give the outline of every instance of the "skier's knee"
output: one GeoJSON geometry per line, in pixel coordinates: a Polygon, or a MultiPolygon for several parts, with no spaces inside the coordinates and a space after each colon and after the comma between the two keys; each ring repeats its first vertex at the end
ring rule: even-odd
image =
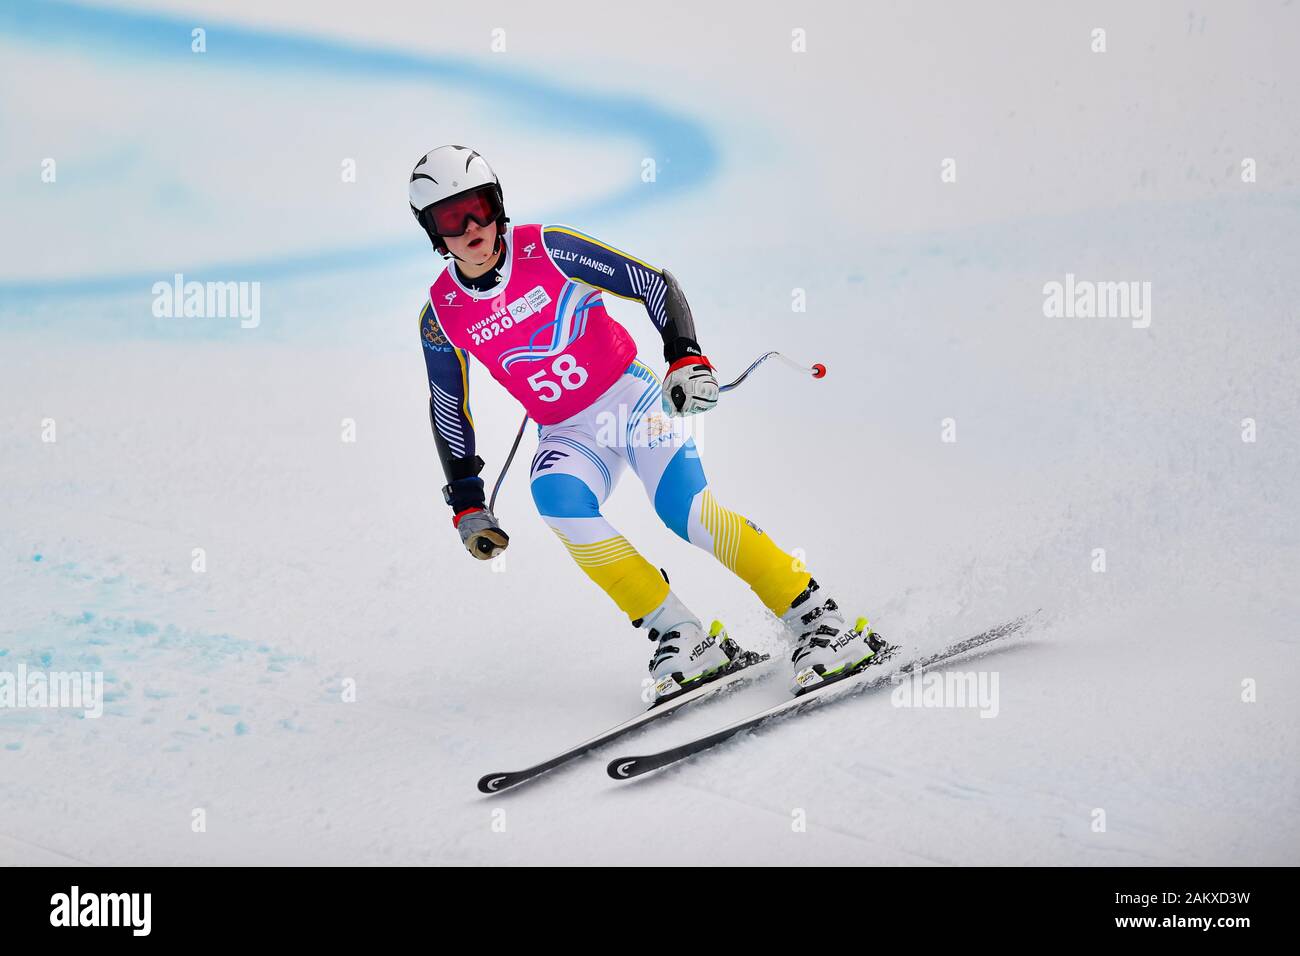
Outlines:
{"type": "Polygon", "coordinates": [[[707,483],[693,440],[688,440],[672,458],[659,481],[654,498],[654,506],[657,513],[666,526],[683,539],[689,541],[689,516],[693,500],[705,487],[707,483]]]}
{"type": "Polygon", "coordinates": [[[599,503],[594,492],[580,478],[566,474],[546,474],[531,481],[531,490],[536,507],[541,515],[551,517],[596,517],[600,515],[599,503]]]}

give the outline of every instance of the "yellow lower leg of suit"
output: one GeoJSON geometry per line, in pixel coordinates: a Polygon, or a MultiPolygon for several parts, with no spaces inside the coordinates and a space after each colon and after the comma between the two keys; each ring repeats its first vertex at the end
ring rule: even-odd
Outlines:
{"type": "MultiPolygon", "coordinates": [[[[577,477],[556,474],[534,483],[535,496],[544,517],[580,568],[634,621],[647,615],[661,603],[670,588],[659,571],[604,519],[598,509],[594,495],[577,477]],[[568,511],[565,515],[547,512],[568,511]]],[[[811,576],[797,559],[780,549],[763,531],[745,517],[720,505],[706,488],[691,497],[686,539],[712,553],[718,560],[748,584],[765,606],[779,616],[808,584],[811,576]]]]}

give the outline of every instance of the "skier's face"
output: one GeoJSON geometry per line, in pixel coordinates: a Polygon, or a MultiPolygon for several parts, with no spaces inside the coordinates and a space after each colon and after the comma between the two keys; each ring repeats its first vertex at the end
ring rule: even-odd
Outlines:
{"type": "Polygon", "coordinates": [[[488,262],[492,257],[496,246],[497,224],[494,220],[487,226],[481,226],[472,220],[468,220],[468,229],[463,235],[444,237],[448,250],[464,262],[473,266],[479,266],[488,262]]]}

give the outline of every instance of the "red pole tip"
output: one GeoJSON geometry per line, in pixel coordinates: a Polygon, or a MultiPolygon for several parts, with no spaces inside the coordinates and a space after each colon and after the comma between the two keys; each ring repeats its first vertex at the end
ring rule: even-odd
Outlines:
{"type": "Polygon", "coordinates": [[[826,374],[826,368],[824,364],[820,363],[816,363],[812,366],[813,370],[812,374],[814,378],[823,378],[826,374]]]}

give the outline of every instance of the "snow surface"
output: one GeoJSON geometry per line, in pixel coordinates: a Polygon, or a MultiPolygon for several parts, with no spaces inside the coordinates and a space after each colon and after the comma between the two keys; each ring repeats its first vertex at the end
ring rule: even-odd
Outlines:
{"type": "MultiPolygon", "coordinates": [[[[715,4],[656,17],[599,2],[499,4],[457,17],[444,4],[193,3],[8,5],[0,14],[0,193],[5,208],[0,288],[0,666],[103,671],[111,694],[100,720],[64,711],[0,710],[0,863],[846,863],[1300,864],[1298,561],[1300,10],[1289,4],[896,5],[715,4]],[[628,784],[604,776],[608,758],[658,749],[782,698],[777,680],[681,714],[516,791],[485,799],[473,787],[480,774],[531,764],[636,712],[649,645],[574,567],[532,510],[521,468],[508,477],[498,511],[512,541],[502,571],[468,559],[448,524],[428,422],[416,314],[437,264],[405,209],[404,184],[414,158],[441,141],[472,143],[497,165],[515,221],[566,221],[675,271],[690,296],[705,347],[726,375],[770,347],[831,368],[819,384],[768,366],[698,423],[704,463],[719,500],[753,518],[891,638],[923,652],[1035,607],[1044,611],[1034,631],[959,669],[998,673],[1000,711],[896,708],[882,692],[734,740],[700,759],[628,784]],[[261,325],[217,319],[154,319],[149,288],[173,276],[261,282],[261,325]],[[1152,282],[1153,321],[1043,317],[1043,285],[1065,277],[1152,282]],[[208,53],[189,52],[191,27],[208,29],[208,53]],[[808,30],[808,53],[789,52],[793,27],[808,30]],[[489,53],[492,28],[506,29],[507,53],[489,53]],[[944,157],[958,160],[956,184],[938,179],[944,157]],[[640,182],[645,156],[658,160],[658,182],[640,182]],[[1088,50],[1096,26],[1107,29],[1108,52],[1088,50]],[[358,182],[339,182],[343,159],[357,160],[358,182]],[[40,182],[44,157],[57,159],[57,183],[40,182]],[[1257,160],[1258,182],[1241,182],[1242,158],[1257,160]],[[939,441],[944,418],[956,419],[957,442],[939,441]],[[792,289],[806,289],[807,312],[791,312],[792,289]]],[[[627,475],[607,513],[704,617],[721,617],[744,643],[781,653],[777,624],[726,570],[664,529],[627,475]]],[[[479,374],[472,402],[493,477],[519,421],[507,395],[479,374]]],[[[656,336],[634,303],[609,303],[655,362],[656,336]]]]}

